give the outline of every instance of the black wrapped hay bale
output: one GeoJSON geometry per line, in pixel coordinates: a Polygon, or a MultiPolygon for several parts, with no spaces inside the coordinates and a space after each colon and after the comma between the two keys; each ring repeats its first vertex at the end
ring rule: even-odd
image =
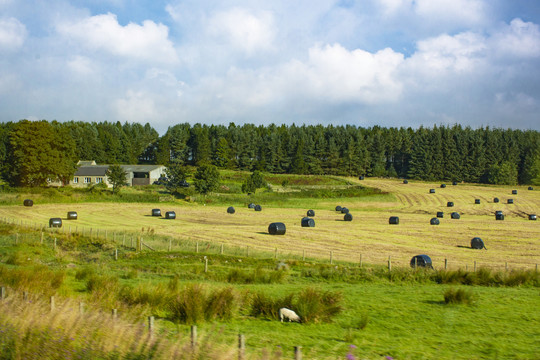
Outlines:
{"type": "Polygon", "coordinates": [[[62,227],[62,219],[60,218],[50,218],[49,223],[49,227],[62,227]]]}
{"type": "Polygon", "coordinates": [[[480,204],[481,203],[480,199],[475,199],[475,204],[480,204]]]}
{"type": "Polygon", "coordinates": [[[444,212],[440,211],[436,213],[436,217],[439,218],[443,218],[444,216],[444,212]]]}
{"type": "Polygon", "coordinates": [[[535,221],[537,220],[537,216],[534,214],[529,214],[528,217],[529,220],[533,220],[535,221]]]}
{"type": "Polygon", "coordinates": [[[33,205],[33,200],[29,199],[25,199],[23,202],[23,205],[28,207],[32,207],[33,205]]]}
{"type": "Polygon", "coordinates": [[[452,184],[454,186],[458,185],[457,184],[457,181],[453,181],[452,184]]]}
{"type": "Polygon", "coordinates": [[[275,223],[271,223],[268,228],[268,230],[269,234],[274,235],[284,235],[286,231],[285,223],[277,222],[275,223]]]}
{"type": "Polygon", "coordinates": [[[73,211],[69,211],[68,213],[67,211],[67,220],[76,220],[78,219],[78,215],[77,212],[73,211]]]}
{"type": "Polygon", "coordinates": [[[512,190],[512,194],[515,195],[517,194],[517,190],[512,190]]]}
{"type": "Polygon", "coordinates": [[[389,219],[389,224],[391,224],[395,225],[399,224],[399,217],[395,216],[391,216],[389,219]]]}
{"type": "Polygon", "coordinates": [[[494,198],[493,201],[495,203],[499,203],[500,199],[499,201],[499,198],[494,198]]]}
{"type": "Polygon", "coordinates": [[[335,211],[337,211],[341,212],[342,208],[342,207],[338,205],[337,207],[336,205],[335,211]]]}
{"type": "Polygon", "coordinates": [[[307,211],[307,216],[310,217],[314,217],[315,215],[315,214],[314,210],[311,210],[311,209],[307,211]]]}
{"type": "Polygon", "coordinates": [[[160,209],[152,209],[152,216],[160,217],[162,216],[161,211],[160,209]]]}
{"type": "Polygon", "coordinates": [[[532,191],[533,189],[532,185],[531,187],[530,185],[528,188],[529,191],[532,191]]]}
{"type": "Polygon", "coordinates": [[[504,216],[503,212],[499,210],[495,212],[495,216],[496,220],[504,220],[504,216]]]}
{"type": "Polygon", "coordinates": [[[174,211],[169,211],[165,213],[165,218],[168,219],[175,219],[176,217],[176,215],[174,211]]]}
{"type": "Polygon", "coordinates": [[[315,223],[314,219],[313,219],[309,217],[303,217],[301,221],[301,226],[304,227],[315,227],[315,223]]]}
{"type": "Polygon", "coordinates": [[[254,203],[250,203],[249,205],[248,203],[248,208],[252,209],[255,208],[255,204],[254,203]]]}
{"type": "Polygon", "coordinates": [[[507,199],[507,203],[510,204],[514,204],[514,200],[512,199],[507,199]]]}
{"type": "Polygon", "coordinates": [[[344,206],[341,210],[341,213],[344,214],[349,213],[349,209],[345,207],[344,206]]]}
{"type": "Polygon", "coordinates": [[[460,214],[456,212],[452,212],[451,215],[451,219],[460,219],[460,214]]]}
{"type": "Polygon", "coordinates": [[[435,189],[431,189],[430,188],[429,193],[435,193],[435,189]]]}
{"type": "Polygon", "coordinates": [[[426,255],[417,255],[412,258],[410,262],[410,266],[414,268],[416,267],[420,267],[433,268],[432,263],[432,261],[430,257],[426,255]]]}
{"type": "Polygon", "coordinates": [[[480,250],[485,248],[485,245],[482,239],[478,237],[474,237],[471,241],[471,248],[476,249],[480,249],[480,250]]]}
{"type": "Polygon", "coordinates": [[[359,180],[364,180],[364,176],[362,174],[360,177],[359,175],[359,180]]]}
{"type": "Polygon", "coordinates": [[[232,214],[236,213],[235,212],[235,208],[231,206],[227,208],[227,213],[232,214]]]}
{"type": "Polygon", "coordinates": [[[408,184],[408,180],[403,180],[403,184],[408,184]]]}
{"type": "Polygon", "coordinates": [[[259,205],[255,205],[254,210],[259,212],[262,211],[262,207],[259,205]]]}
{"type": "Polygon", "coordinates": [[[442,188],[446,188],[446,184],[441,184],[440,187],[442,188]]]}
{"type": "Polygon", "coordinates": [[[447,202],[447,207],[453,207],[454,205],[454,203],[452,202],[447,202]]]}
{"type": "Polygon", "coordinates": [[[344,216],[344,221],[352,221],[353,217],[351,213],[346,213],[344,216]]]}
{"type": "Polygon", "coordinates": [[[432,225],[439,225],[440,223],[439,219],[435,217],[436,218],[431,218],[430,223],[432,225]]]}

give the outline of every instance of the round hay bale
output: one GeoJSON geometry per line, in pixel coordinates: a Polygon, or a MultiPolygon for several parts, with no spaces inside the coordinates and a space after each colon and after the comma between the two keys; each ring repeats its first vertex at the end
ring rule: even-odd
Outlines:
{"type": "Polygon", "coordinates": [[[255,208],[255,204],[254,203],[250,203],[249,205],[248,203],[248,208],[252,209],[255,208]]]}
{"type": "Polygon", "coordinates": [[[493,201],[495,203],[499,203],[500,202],[499,198],[494,198],[493,201]]]}
{"type": "Polygon", "coordinates": [[[314,217],[315,215],[315,214],[314,210],[311,210],[311,209],[307,211],[307,216],[310,217],[314,217]]]}
{"type": "Polygon", "coordinates": [[[353,217],[351,213],[346,213],[344,216],[344,221],[352,221],[353,217]]]}
{"type": "Polygon", "coordinates": [[[271,223],[268,228],[268,230],[269,234],[274,235],[284,235],[286,232],[286,228],[284,223],[278,222],[274,222],[276,223],[271,223]]]}
{"type": "Polygon", "coordinates": [[[152,209],[152,216],[160,217],[162,216],[161,211],[160,209],[152,209]]]}
{"type": "Polygon", "coordinates": [[[391,216],[389,219],[389,224],[391,224],[395,225],[399,224],[399,217],[395,216],[391,216]]]}
{"type": "Polygon", "coordinates": [[[528,217],[529,221],[530,220],[536,221],[537,220],[537,216],[534,214],[529,214],[528,217]]]}
{"type": "Polygon", "coordinates": [[[50,218],[49,223],[49,227],[62,227],[62,219],[60,218],[50,218]]]}
{"type": "Polygon", "coordinates": [[[444,212],[440,211],[436,213],[436,217],[439,218],[443,218],[444,216],[444,212]]]}
{"type": "Polygon", "coordinates": [[[435,193],[435,189],[431,189],[430,188],[429,193],[435,193]]]}
{"type": "Polygon", "coordinates": [[[235,208],[232,206],[231,206],[227,208],[227,213],[232,214],[236,213],[235,212],[235,208]]]}
{"type": "Polygon", "coordinates": [[[23,205],[28,207],[32,207],[33,205],[33,200],[29,199],[25,199],[23,202],[23,205]]]}
{"type": "Polygon", "coordinates": [[[68,213],[67,211],[67,220],[76,220],[78,219],[78,215],[77,212],[73,211],[69,211],[68,213]]]}
{"type": "Polygon", "coordinates": [[[364,176],[362,174],[360,177],[359,175],[359,180],[364,180],[364,176]]]}
{"type": "Polygon", "coordinates": [[[447,207],[454,207],[454,203],[452,202],[447,202],[447,207]]]}
{"type": "Polygon", "coordinates": [[[475,204],[480,204],[481,202],[481,200],[479,199],[475,199],[475,204]]]}
{"type": "Polygon", "coordinates": [[[480,249],[480,250],[485,248],[485,245],[482,239],[478,237],[474,237],[471,241],[471,248],[476,249],[480,249]]]}
{"type": "Polygon", "coordinates": [[[408,180],[403,180],[403,184],[408,184],[408,180]]]}
{"type": "Polygon", "coordinates": [[[514,200],[512,199],[507,199],[507,203],[510,204],[514,204],[514,200]]]}
{"type": "Polygon", "coordinates": [[[414,268],[416,267],[420,267],[433,268],[432,263],[432,261],[430,257],[426,255],[417,255],[412,258],[410,262],[410,266],[414,268]]]}
{"type": "Polygon", "coordinates": [[[440,223],[439,219],[436,216],[435,218],[431,218],[430,223],[430,225],[439,225],[440,223]]]}
{"type": "Polygon", "coordinates": [[[254,210],[259,212],[262,211],[262,207],[259,205],[255,205],[254,210]]]}
{"type": "Polygon", "coordinates": [[[451,215],[451,219],[460,219],[460,214],[456,212],[452,212],[451,215]]]}
{"type": "Polygon", "coordinates": [[[532,185],[531,187],[530,185],[528,188],[529,191],[532,191],[533,189],[532,185]]]}
{"type": "Polygon", "coordinates": [[[440,187],[442,188],[446,188],[446,184],[441,184],[440,187]]]}
{"type": "Polygon", "coordinates": [[[515,195],[517,194],[517,190],[512,190],[512,194],[515,195]]]}
{"type": "Polygon", "coordinates": [[[453,181],[452,184],[454,186],[458,185],[457,184],[457,181],[453,181]]]}
{"type": "Polygon", "coordinates": [[[175,219],[176,217],[176,215],[174,211],[169,211],[165,213],[165,218],[168,219],[175,219]]]}
{"type": "Polygon", "coordinates": [[[338,205],[337,207],[336,205],[335,211],[337,211],[341,212],[342,208],[342,207],[338,205]]]}
{"type": "Polygon", "coordinates": [[[349,209],[345,207],[344,206],[341,210],[341,213],[344,214],[349,213],[349,209]]]}
{"type": "Polygon", "coordinates": [[[309,217],[303,217],[301,221],[301,226],[304,227],[315,227],[315,223],[314,219],[313,219],[309,217]]]}

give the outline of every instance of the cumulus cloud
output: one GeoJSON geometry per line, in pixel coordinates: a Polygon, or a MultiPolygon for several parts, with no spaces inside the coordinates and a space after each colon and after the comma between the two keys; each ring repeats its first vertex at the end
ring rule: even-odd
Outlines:
{"type": "Polygon", "coordinates": [[[151,96],[143,91],[139,91],[129,90],[124,97],[113,102],[113,110],[115,114],[115,118],[124,121],[144,123],[150,121],[159,117],[159,113],[151,96]]]}
{"type": "Polygon", "coordinates": [[[164,63],[175,63],[178,59],[173,44],[168,38],[168,29],[166,25],[156,23],[150,20],[145,20],[142,25],[131,23],[125,26],[121,26],[118,22],[116,15],[108,13],[101,15],[91,16],[76,22],[64,22],[58,25],[57,29],[60,34],[65,37],[80,43],[91,51],[100,50],[119,56],[136,59],[164,63]]]}
{"type": "Polygon", "coordinates": [[[0,19],[0,49],[7,51],[11,51],[19,49],[23,44],[27,36],[27,31],[25,25],[21,23],[18,19],[11,17],[12,18],[0,19]]]}
{"type": "Polygon", "coordinates": [[[480,0],[416,0],[413,4],[415,11],[418,15],[435,22],[442,21],[446,22],[449,21],[462,24],[473,25],[483,22],[485,18],[486,8],[484,1],[480,0]]]}
{"type": "Polygon", "coordinates": [[[495,51],[499,56],[506,57],[513,57],[532,58],[540,56],[540,33],[538,24],[523,21],[518,18],[511,21],[509,25],[504,27],[501,31],[494,35],[491,41],[495,51]]]}

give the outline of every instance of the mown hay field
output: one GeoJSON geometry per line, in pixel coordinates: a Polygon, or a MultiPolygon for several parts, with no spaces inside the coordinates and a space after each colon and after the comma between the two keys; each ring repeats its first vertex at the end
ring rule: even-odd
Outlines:
{"type": "MultiPolygon", "coordinates": [[[[390,256],[393,266],[407,266],[413,255],[426,254],[431,257],[436,268],[443,268],[447,258],[449,268],[472,268],[475,261],[478,267],[509,268],[533,269],[540,260],[540,222],[528,220],[528,214],[540,214],[540,192],[527,190],[527,186],[484,186],[473,184],[448,185],[441,189],[440,183],[410,182],[404,185],[401,180],[368,178],[362,181],[350,177],[347,181],[391,193],[394,197],[384,196],[370,198],[314,199],[311,208],[280,208],[277,203],[261,204],[262,212],[247,208],[248,196],[243,203],[230,203],[236,210],[236,214],[227,214],[227,206],[204,205],[184,202],[147,204],[121,203],[35,204],[32,208],[21,205],[0,207],[0,217],[32,225],[48,226],[49,217],[60,217],[64,219],[64,231],[89,231],[128,232],[138,233],[149,241],[160,235],[176,242],[197,242],[270,251],[277,248],[279,254],[313,257],[329,262],[331,252],[333,261],[350,261],[377,264],[386,264],[390,256]],[[284,236],[268,235],[268,225],[273,222],[284,222],[288,230],[284,236]],[[312,228],[301,228],[301,220],[309,209],[314,209],[316,226],[312,228]],[[168,211],[176,211],[176,220],[169,220],[151,216],[151,208],[160,208],[163,215],[168,211]],[[469,243],[474,236],[483,239],[488,250],[472,250],[469,243]],[[352,222],[343,221],[344,215],[335,211],[336,205],[346,206],[354,217],[352,222]],[[439,211],[445,211],[438,226],[430,225],[430,220],[439,211]],[[77,211],[80,217],[75,221],[65,221],[68,211],[77,211]],[[504,221],[496,221],[494,212],[502,210],[506,217],[504,221]],[[400,225],[389,225],[389,216],[399,216],[400,225]],[[450,212],[459,212],[461,219],[450,219],[450,212]],[[514,199],[514,204],[506,204],[509,198],[514,199]],[[449,201],[454,202],[454,207],[446,207],[449,201]],[[518,189],[517,195],[512,195],[512,189],[518,189]],[[436,189],[434,194],[429,194],[429,189],[436,189]],[[499,203],[492,202],[495,197],[500,199],[499,203]],[[475,199],[480,199],[481,204],[475,204],[475,199]]],[[[162,240],[164,248],[166,240],[162,240]]]]}

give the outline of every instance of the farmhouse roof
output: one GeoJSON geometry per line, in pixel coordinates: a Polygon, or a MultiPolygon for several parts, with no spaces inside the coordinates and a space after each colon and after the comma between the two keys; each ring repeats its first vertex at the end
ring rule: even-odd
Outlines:
{"type": "MultiPolygon", "coordinates": [[[[110,165],[82,165],[76,170],[75,176],[105,176],[106,172],[110,165]]],[[[163,167],[163,165],[120,165],[125,172],[132,173],[140,172],[143,173],[150,172],[163,167]]]]}

